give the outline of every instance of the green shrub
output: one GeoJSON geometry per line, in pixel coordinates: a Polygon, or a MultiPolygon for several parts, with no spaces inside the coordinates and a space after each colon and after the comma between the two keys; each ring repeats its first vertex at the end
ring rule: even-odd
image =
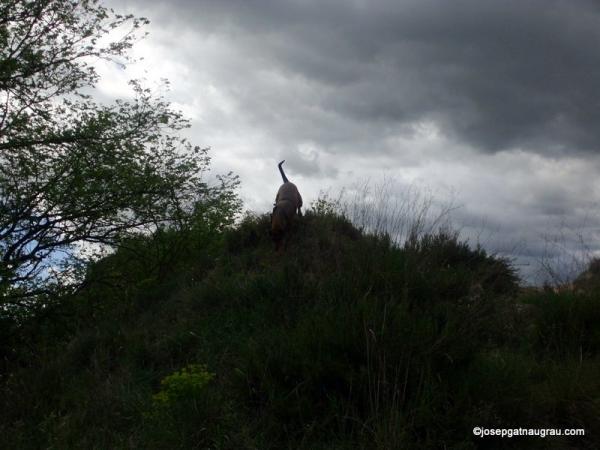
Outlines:
{"type": "Polygon", "coordinates": [[[600,355],[600,295],[596,292],[584,293],[567,292],[555,293],[551,291],[545,291],[531,297],[527,300],[538,308],[538,313],[535,320],[536,342],[537,348],[558,356],[565,356],[569,355],[579,357],[600,355]]]}
{"type": "Polygon", "coordinates": [[[142,433],[142,443],[146,446],[152,448],[205,448],[212,447],[225,438],[223,428],[226,420],[223,402],[217,390],[211,388],[211,382],[215,379],[215,374],[208,371],[205,365],[191,364],[161,379],[161,388],[159,392],[153,395],[149,412],[144,415],[146,419],[146,425],[142,433]]]}
{"type": "Polygon", "coordinates": [[[499,295],[513,295],[517,293],[519,286],[519,279],[514,268],[508,260],[495,256],[491,256],[479,245],[472,249],[466,241],[460,241],[457,232],[442,231],[432,234],[427,234],[417,239],[412,239],[407,242],[404,248],[414,261],[420,272],[427,275],[436,274],[442,277],[443,286],[435,286],[435,288],[442,288],[441,295],[456,295],[461,293],[466,294],[472,285],[478,284],[483,290],[492,292],[499,295]]]}
{"type": "Polygon", "coordinates": [[[161,390],[153,396],[153,404],[156,409],[170,408],[179,402],[198,398],[203,392],[210,381],[214,379],[215,374],[208,372],[205,365],[192,364],[167,376],[161,380],[161,390]]]}

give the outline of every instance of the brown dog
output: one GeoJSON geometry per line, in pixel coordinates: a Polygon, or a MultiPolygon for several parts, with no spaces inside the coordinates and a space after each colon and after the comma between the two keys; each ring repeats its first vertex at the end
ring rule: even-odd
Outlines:
{"type": "Polygon", "coordinates": [[[303,204],[301,196],[296,186],[288,180],[281,166],[286,160],[279,162],[278,167],[284,183],[282,184],[277,193],[274,208],[271,217],[271,236],[275,244],[276,250],[281,249],[284,240],[295,218],[296,214],[301,217],[301,208],[303,204]]]}

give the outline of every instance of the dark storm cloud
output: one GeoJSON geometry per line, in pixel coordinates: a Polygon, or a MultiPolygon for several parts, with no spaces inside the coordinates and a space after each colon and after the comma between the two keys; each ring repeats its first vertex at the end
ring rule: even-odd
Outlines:
{"type": "MultiPolygon", "coordinates": [[[[424,121],[434,122],[445,135],[484,151],[520,148],[541,153],[596,152],[600,149],[600,51],[600,16],[596,4],[585,1],[422,1],[266,1],[240,1],[173,1],[167,7],[178,14],[174,20],[182,21],[208,39],[213,36],[234,41],[256,65],[291,79],[301,80],[314,86],[308,99],[314,108],[367,127],[382,124],[395,133],[409,132],[412,124],[424,121]]],[[[233,85],[238,74],[229,74],[233,85]]],[[[266,113],[257,107],[256,114],[266,113]]]]}

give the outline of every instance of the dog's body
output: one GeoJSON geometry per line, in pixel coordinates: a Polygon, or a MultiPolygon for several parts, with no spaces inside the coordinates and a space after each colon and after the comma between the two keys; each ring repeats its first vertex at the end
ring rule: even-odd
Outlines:
{"type": "Polygon", "coordinates": [[[291,183],[287,178],[281,166],[286,161],[281,161],[278,166],[280,172],[284,183],[280,187],[276,195],[275,204],[271,218],[271,235],[276,245],[276,249],[280,249],[284,239],[292,224],[296,216],[302,216],[301,209],[303,203],[302,198],[295,184],[291,183]]]}

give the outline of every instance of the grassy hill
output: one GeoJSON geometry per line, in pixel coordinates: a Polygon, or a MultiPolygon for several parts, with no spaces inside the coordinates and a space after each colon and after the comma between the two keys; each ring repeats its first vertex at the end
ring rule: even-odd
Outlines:
{"type": "Polygon", "coordinates": [[[125,448],[303,449],[518,448],[600,448],[600,295],[597,291],[559,292],[520,289],[511,264],[460,241],[456,235],[442,232],[414,239],[401,249],[385,238],[365,234],[334,213],[308,213],[296,226],[285,254],[276,254],[268,237],[269,216],[248,217],[234,229],[222,232],[199,227],[187,233],[166,232],[129,242],[125,248],[90,267],[85,288],[45,308],[42,313],[3,330],[1,373],[0,448],[102,449],[125,448]],[[477,438],[471,433],[475,426],[494,428],[586,428],[585,437],[477,438]]]}

